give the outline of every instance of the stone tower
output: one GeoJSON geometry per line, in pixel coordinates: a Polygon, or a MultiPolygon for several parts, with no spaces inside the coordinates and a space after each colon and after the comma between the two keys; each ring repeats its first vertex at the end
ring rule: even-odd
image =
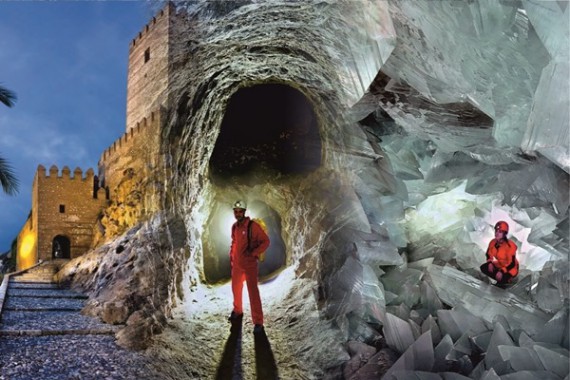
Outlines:
{"type": "Polygon", "coordinates": [[[71,171],[67,166],[62,169],[60,175],[57,166],[52,166],[46,175],[46,168],[39,164],[32,186],[32,210],[25,224],[18,237],[18,251],[17,264],[18,270],[27,268],[35,264],[39,260],[47,260],[57,258],[75,258],[87,252],[90,248],[93,236],[93,229],[99,214],[106,204],[105,190],[97,188],[93,169],[87,170],[83,178],[83,172],[80,168],[76,168],[71,177],[71,171]]]}
{"type": "Polygon", "coordinates": [[[135,127],[137,122],[141,122],[143,118],[148,118],[152,111],[157,110],[166,105],[167,97],[167,90],[169,83],[169,68],[172,60],[175,38],[179,30],[180,20],[184,18],[185,13],[177,12],[174,4],[170,1],[139,33],[137,37],[133,39],[130,45],[127,87],[127,109],[126,132],[135,127]]]}

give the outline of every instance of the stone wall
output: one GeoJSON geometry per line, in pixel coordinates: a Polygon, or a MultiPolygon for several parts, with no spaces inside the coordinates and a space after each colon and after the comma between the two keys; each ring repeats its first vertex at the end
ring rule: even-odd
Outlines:
{"type": "Polygon", "coordinates": [[[104,211],[94,243],[95,246],[114,237],[119,235],[129,228],[146,219],[150,215],[160,209],[160,198],[156,195],[161,192],[162,182],[161,169],[165,166],[161,163],[160,142],[160,130],[163,110],[157,109],[144,118],[126,133],[118,139],[102,154],[98,164],[99,177],[101,184],[108,190],[110,202],[104,211]]]}
{"type": "Polygon", "coordinates": [[[101,211],[107,203],[103,189],[98,189],[97,198],[94,198],[94,173],[92,169],[87,170],[85,178],[81,169],[75,168],[72,178],[70,168],[64,167],[61,171],[61,176],[57,166],[52,166],[47,174],[45,168],[40,164],[35,176],[33,188],[36,195],[33,199],[32,212],[32,219],[37,230],[37,259],[47,260],[52,258],[52,243],[54,238],[59,235],[67,237],[70,241],[70,252],[71,258],[78,257],[89,250],[93,237],[93,227],[101,211]]]}
{"type": "Polygon", "coordinates": [[[131,43],[129,51],[129,61],[127,91],[127,113],[126,128],[127,132],[145,117],[149,115],[153,109],[166,104],[166,93],[169,83],[169,67],[172,52],[171,43],[171,38],[177,24],[177,19],[184,15],[177,15],[174,4],[170,3],[157,14],[143,29],[131,43]]]}
{"type": "Polygon", "coordinates": [[[33,224],[33,219],[29,217],[18,235],[17,242],[17,247],[16,270],[22,270],[33,266],[37,261],[37,231],[33,227],[38,224],[33,224]]]}

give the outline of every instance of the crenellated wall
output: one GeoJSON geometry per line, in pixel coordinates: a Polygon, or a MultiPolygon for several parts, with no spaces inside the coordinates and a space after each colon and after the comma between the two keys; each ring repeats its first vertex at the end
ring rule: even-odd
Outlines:
{"type": "Polygon", "coordinates": [[[100,213],[107,203],[104,189],[100,189],[95,193],[95,177],[93,169],[89,169],[84,173],[80,168],[76,168],[73,172],[66,166],[62,168],[61,173],[57,166],[51,166],[47,173],[44,166],[39,165],[33,182],[32,213],[30,218],[32,226],[31,230],[35,232],[37,243],[37,259],[51,259],[53,239],[57,236],[67,237],[70,241],[70,258],[78,257],[89,250],[93,236],[93,227],[100,213]]]}
{"type": "Polygon", "coordinates": [[[159,153],[161,117],[163,110],[157,109],[135,124],[135,126],[125,133],[103,152],[98,163],[99,182],[109,189],[109,198],[114,201],[117,197],[117,187],[123,179],[125,170],[130,169],[139,174],[145,177],[156,166],[159,153]]]}
{"type": "Polygon", "coordinates": [[[37,167],[32,189],[32,210],[18,237],[18,269],[25,269],[38,261],[52,258],[54,239],[57,235],[70,240],[69,249],[71,259],[81,255],[102,240],[97,234],[103,233],[105,238],[110,238],[156,210],[155,193],[160,190],[160,136],[161,120],[167,100],[173,36],[186,21],[186,12],[176,12],[176,6],[169,2],[142,30],[129,46],[129,67],[127,87],[127,109],[126,132],[101,154],[98,164],[98,177],[91,168],[85,172],[77,167],[73,172],[66,166],[61,169],[53,165],[48,171],[42,164],[37,167]]]}

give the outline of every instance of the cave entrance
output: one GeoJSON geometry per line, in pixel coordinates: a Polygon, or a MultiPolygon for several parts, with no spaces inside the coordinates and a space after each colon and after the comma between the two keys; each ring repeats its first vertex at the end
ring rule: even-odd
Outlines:
{"type": "Polygon", "coordinates": [[[258,170],[279,174],[296,174],[305,173],[317,169],[321,163],[321,143],[317,119],[311,103],[301,92],[289,86],[281,84],[263,84],[238,90],[230,99],[221,126],[221,130],[210,159],[210,173],[212,181],[233,177],[246,176],[258,170]]]}
{"type": "Polygon", "coordinates": [[[61,235],[57,235],[53,240],[52,245],[52,259],[71,259],[70,250],[70,239],[65,236],[61,235]]]}
{"type": "MultiPolygon", "coordinates": [[[[230,201],[225,202],[213,202],[212,211],[202,234],[203,252],[203,261],[204,275],[206,282],[210,284],[225,282],[231,280],[231,267],[229,255],[229,251],[231,244],[231,234],[232,226],[235,221],[230,201]]],[[[261,219],[265,223],[271,244],[265,254],[265,261],[259,263],[259,277],[260,281],[268,280],[275,277],[286,266],[286,246],[282,237],[282,225],[280,216],[273,208],[261,201],[252,201],[247,207],[246,215],[254,219],[261,219]]]]}

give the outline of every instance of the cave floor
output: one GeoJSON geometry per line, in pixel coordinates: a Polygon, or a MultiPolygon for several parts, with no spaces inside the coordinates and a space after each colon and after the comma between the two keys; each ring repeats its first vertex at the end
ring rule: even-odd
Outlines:
{"type": "MultiPolygon", "coordinates": [[[[317,377],[314,358],[320,342],[310,337],[311,334],[325,334],[321,339],[326,340],[326,326],[318,326],[318,314],[311,302],[295,303],[287,296],[287,291],[291,288],[293,271],[286,271],[271,283],[259,284],[264,309],[265,325],[265,334],[254,334],[246,289],[244,289],[244,315],[242,323],[231,324],[227,319],[231,310],[232,300],[230,285],[203,287],[175,310],[174,317],[165,331],[154,338],[154,344],[146,352],[153,359],[164,379],[311,379],[317,377]]],[[[311,298],[309,286],[297,290],[306,292],[306,300],[311,298]]]]}

